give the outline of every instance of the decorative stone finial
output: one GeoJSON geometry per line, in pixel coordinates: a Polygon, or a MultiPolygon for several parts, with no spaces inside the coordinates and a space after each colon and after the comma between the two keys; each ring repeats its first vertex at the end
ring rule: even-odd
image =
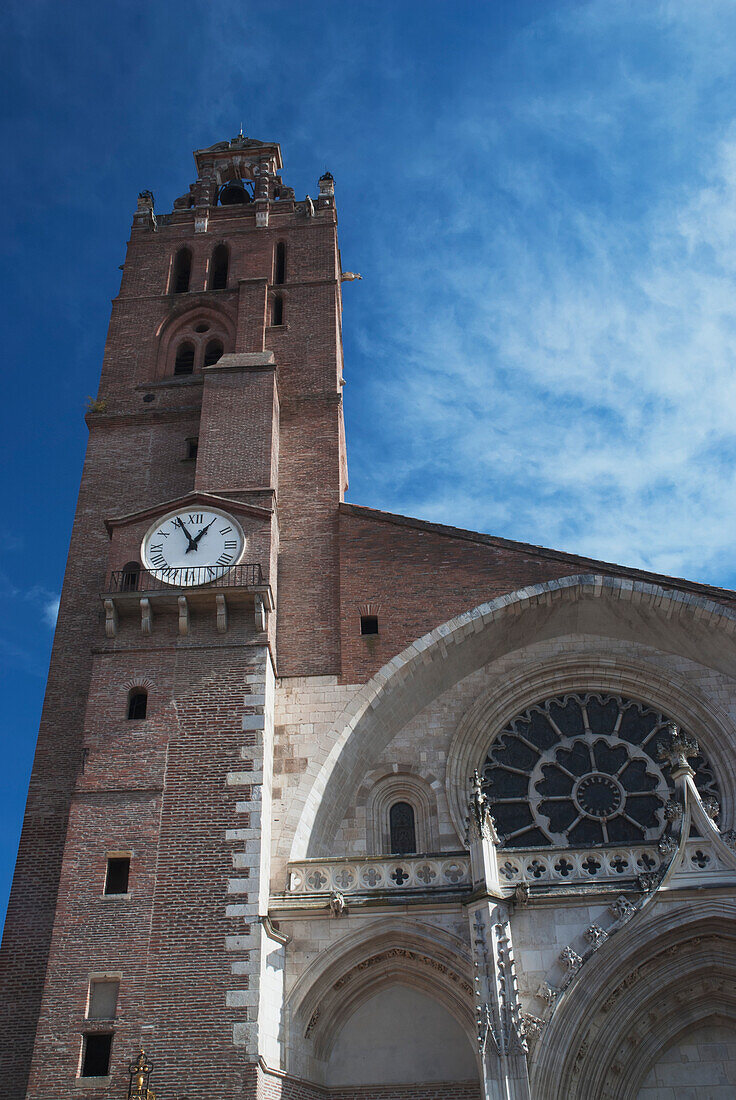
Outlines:
{"type": "Polygon", "coordinates": [[[472,791],[468,806],[467,830],[468,838],[475,832],[478,837],[490,840],[495,844],[499,844],[499,838],[495,828],[495,822],[491,814],[488,800],[483,790],[481,776],[476,768],[471,779],[472,791]]]}
{"type": "Polygon", "coordinates": [[[657,750],[659,758],[663,760],[669,765],[673,778],[677,778],[681,773],[694,775],[694,771],[688,763],[688,758],[696,756],[700,750],[697,740],[690,735],[683,732],[677,724],[669,723],[667,727],[668,738],[657,742],[657,750]]]}

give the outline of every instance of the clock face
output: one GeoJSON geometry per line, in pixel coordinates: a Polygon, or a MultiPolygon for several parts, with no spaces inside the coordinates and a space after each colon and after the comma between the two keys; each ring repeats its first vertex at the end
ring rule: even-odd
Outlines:
{"type": "Polygon", "coordinates": [[[196,510],[176,511],[156,521],[143,539],[141,554],[145,568],[167,583],[178,586],[190,586],[206,584],[222,576],[240,560],[245,546],[244,535],[238,523],[225,513],[209,509],[202,511],[196,510]]]}

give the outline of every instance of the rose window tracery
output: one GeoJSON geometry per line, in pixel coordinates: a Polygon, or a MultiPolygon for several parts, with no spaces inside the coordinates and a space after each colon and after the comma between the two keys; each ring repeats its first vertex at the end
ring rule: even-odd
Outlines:
{"type": "MultiPolygon", "coordinates": [[[[484,788],[499,832],[508,847],[583,846],[650,842],[660,836],[665,824],[665,807],[673,793],[668,770],[657,756],[657,743],[671,719],[653,708],[624,697],[598,693],[571,693],[538,702],[506,725],[491,746],[482,771],[484,788]]],[[[701,754],[690,760],[701,795],[720,797],[711,767],[701,754]]]]}

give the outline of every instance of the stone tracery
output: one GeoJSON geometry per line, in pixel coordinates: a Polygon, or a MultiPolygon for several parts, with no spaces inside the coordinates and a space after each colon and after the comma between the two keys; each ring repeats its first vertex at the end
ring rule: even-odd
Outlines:
{"type": "MultiPolygon", "coordinates": [[[[672,788],[658,754],[658,739],[670,719],[659,711],[624,696],[594,692],[576,692],[544,699],[511,720],[493,742],[483,767],[483,781],[498,828],[508,847],[595,845],[609,843],[641,843],[655,839],[662,833],[672,788]]],[[[718,791],[711,767],[701,754],[692,761],[701,794],[718,799],[718,791]]]]}

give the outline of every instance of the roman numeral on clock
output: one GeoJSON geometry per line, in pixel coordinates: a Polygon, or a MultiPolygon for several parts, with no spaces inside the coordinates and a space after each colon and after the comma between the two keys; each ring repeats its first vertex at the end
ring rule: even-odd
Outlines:
{"type": "Polygon", "coordinates": [[[221,529],[220,530],[220,535],[224,535],[231,532],[232,531],[232,527],[231,526],[227,526],[221,529]]]}
{"type": "Polygon", "coordinates": [[[232,554],[227,554],[223,553],[217,560],[216,564],[224,566],[224,565],[228,565],[232,562],[233,558],[232,554]]]}
{"type": "Polygon", "coordinates": [[[234,550],[237,546],[237,540],[226,540],[223,545],[225,550],[234,550]]]}

